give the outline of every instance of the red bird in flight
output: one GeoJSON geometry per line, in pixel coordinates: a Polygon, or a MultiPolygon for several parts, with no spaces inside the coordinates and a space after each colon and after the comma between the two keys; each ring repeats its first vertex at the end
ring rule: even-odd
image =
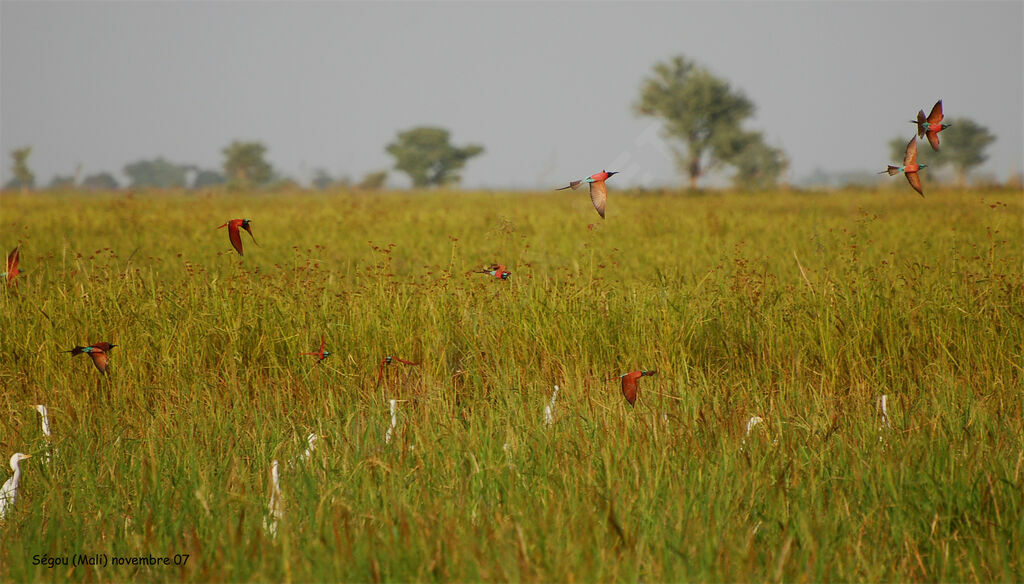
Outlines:
{"type": "Polygon", "coordinates": [[[256,243],[250,227],[251,221],[248,219],[233,219],[228,221],[224,224],[218,227],[218,229],[228,227],[229,239],[232,245],[239,255],[243,255],[243,248],[240,233],[240,228],[246,230],[253,239],[253,242],[256,243]]]}
{"type": "Polygon", "coordinates": [[[476,271],[475,273],[482,273],[487,274],[499,279],[506,280],[513,274],[505,268],[507,266],[500,264],[491,264],[491,265],[481,270],[476,271]]]}
{"type": "Polygon", "coordinates": [[[638,387],[638,380],[644,376],[650,376],[656,374],[657,370],[639,370],[620,375],[622,393],[629,404],[633,406],[636,399],[638,387]]]}
{"type": "Polygon", "coordinates": [[[903,172],[906,176],[909,183],[922,197],[924,196],[918,171],[928,166],[917,164],[917,136],[913,136],[906,148],[903,166],[888,165],[887,170],[879,172],[878,174],[883,174],[887,173],[891,176],[903,172]]]}
{"type": "Polygon", "coordinates": [[[935,151],[939,151],[940,144],[938,133],[951,126],[951,124],[941,124],[944,117],[943,112],[942,100],[940,99],[932,108],[926,119],[923,110],[919,110],[917,120],[911,120],[911,123],[917,124],[918,138],[927,136],[927,140],[935,151]]]}
{"type": "Polygon", "coordinates": [[[5,278],[8,284],[12,284],[20,272],[19,268],[20,258],[20,247],[16,247],[8,254],[6,262],[6,270],[0,277],[5,278]]]}
{"type": "Polygon", "coordinates": [[[72,357],[82,353],[88,354],[92,360],[95,366],[101,374],[105,374],[108,366],[108,354],[111,349],[117,346],[107,342],[100,342],[84,347],[80,346],[76,346],[71,350],[65,352],[71,353],[72,357]]]}
{"type": "Polygon", "coordinates": [[[414,362],[391,356],[386,356],[381,361],[379,365],[378,377],[376,387],[379,387],[381,383],[385,366],[391,365],[394,360],[402,364],[412,366],[419,365],[419,362],[414,362]]]}
{"type": "Polygon", "coordinates": [[[567,186],[556,189],[557,190],[571,189],[576,190],[584,182],[589,183],[591,199],[594,206],[601,217],[605,218],[605,212],[607,193],[605,181],[613,175],[619,173],[616,171],[610,172],[603,170],[599,173],[596,173],[587,178],[570,182],[567,186]]]}
{"type": "Polygon", "coordinates": [[[312,352],[300,353],[300,355],[313,355],[318,357],[317,365],[321,361],[332,354],[330,352],[325,350],[325,337],[326,336],[322,335],[320,348],[318,352],[312,352]]]}

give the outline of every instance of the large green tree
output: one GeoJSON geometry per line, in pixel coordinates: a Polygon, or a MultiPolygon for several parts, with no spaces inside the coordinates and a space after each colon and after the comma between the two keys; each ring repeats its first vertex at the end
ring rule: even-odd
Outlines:
{"type": "Polygon", "coordinates": [[[127,165],[123,169],[124,174],[130,178],[130,186],[134,188],[146,187],[163,188],[184,188],[187,184],[187,177],[191,167],[187,165],[179,165],[170,162],[161,157],[151,160],[140,160],[127,165]]]}
{"type": "Polygon", "coordinates": [[[30,169],[27,162],[32,149],[30,145],[22,148],[11,151],[12,164],[11,169],[13,175],[4,188],[19,189],[26,191],[34,187],[35,179],[35,175],[30,169]]]}
{"type": "Polygon", "coordinates": [[[761,132],[738,131],[729,139],[723,138],[725,156],[735,171],[732,177],[733,187],[740,189],[753,190],[774,188],[778,183],[779,179],[788,167],[789,161],[781,149],[767,145],[761,132]]]}
{"type": "Polygon", "coordinates": [[[273,176],[272,166],[265,160],[266,148],[261,142],[248,142],[234,141],[222,151],[224,158],[223,166],[225,174],[235,186],[245,187],[266,184],[273,176]]]}
{"type": "Polygon", "coordinates": [[[415,187],[422,187],[458,184],[462,178],[459,173],[469,159],[483,153],[484,149],[482,145],[471,144],[460,148],[451,145],[449,131],[441,128],[431,127],[417,127],[399,133],[394,142],[386,146],[386,151],[395,158],[395,168],[407,174],[415,187]]]}
{"type": "Polygon", "coordinates": [[[659,118],[664,122],[664,134],[676,143],[669,142],[680,168],[689,178],[690,188],[696,188],[698,180],[707,172],[723,162],[728,163],[744,148],[738,148],[733,140],[742,135],[739,128],[742,122],[754,113],[754,104],[740,91],[732,88],[728,82],[715,76],[708,70],[683,56],[676,56],[668,61],[655,64],[652,75],[644,80],[639,99],[634,105],[635,114],[659,118]]]}
{"type": "MultiPolygon", "coordinates": [[[[919,154],[918,162],[936,169],[948,166],[952,167],[959,185],[966,185],[967,175],[982,164],[988,159],[987,147],[997,139],[986,127],[969,118],[963,117],[943,120],[951,126],[939,133],[940,143],[940,151],[936,152],[928,144],[926,139],[919,140],[918,150],[919,154]]],[[[902,163],[906,146],[911,136],[905,138],[899,137],[891,139],[888,144],[893,164],[902,163]]]]}

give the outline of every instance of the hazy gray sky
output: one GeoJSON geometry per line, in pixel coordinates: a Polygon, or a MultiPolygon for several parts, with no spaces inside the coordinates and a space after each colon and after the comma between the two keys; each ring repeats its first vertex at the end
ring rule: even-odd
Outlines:
{"type": "Polygon", "coordinates": [[[814,170],[876,170],[888,164],[888,139],[913,135],[909,119],[942,97],[947,117],[971,116],[998,135],[985,170],[1001,177],[1021,169],[1024,156],[1024,4],[1020,2],[680,2],[388,3],[16,2],[0,1],[0,145],[3,151],[3,182],[10,178],[9,150],[32,144],[31,165],[43,185],[56,173],[119,172],[127,162],[156,157],[220,169],[222,148],[236,138],[266,143],[269,161],[281,172],[307,181],[316,167],[355,178],[392,164],[383,148],[400,130],[425,123],[451,129],[455,143],[482,143],[487,152],[467,164],[463,184],[469,187],[548,187],[605,168],[621,170],[617,183],[682,184],[652,120],[631,113],[642,81],[656,62],[683,53],[743,90],[757,104],[757,116],[747,124],[790,155],[792,181],[814,170]]]}

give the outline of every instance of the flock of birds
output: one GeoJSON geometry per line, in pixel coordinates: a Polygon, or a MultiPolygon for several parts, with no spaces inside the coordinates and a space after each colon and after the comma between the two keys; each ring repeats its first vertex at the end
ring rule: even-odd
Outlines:
{"type": "MultiPolygon", "coordinates": [[[[907,145],[902,166],[889,165],[880,174],[893,175],[903,173],[914,190],[924,196],[918,172],[928,165],[917,164],[917,139],[924,136],[935,151],[940,151],[939,133],[951,126],[944,123],[941,98],[926,117],[922,109],[915,120],[911,120],[917,127],[917,132],[907,145]]],[[[586,183],[589,187],[592,204],[603,220],[605,216],[607,197],[606,181],[618,172],[603,170],[585,178],[571,181],[568,185],[555,190],[576,189],[586,183]]],[[[16,502],[21,474],[20,462],[33,456],[18,452],[11,457],[10,465],[15,474],[0,488],[0,521],[4,520],[16,502]]],[[[271,461],[271,497],[268,504],[269,516],[263,524],[270,535],[276,535],[277,520],[283,515],[282,508],[278,461],[271,461]]],[[[67,351],[73,357],[80,354],[87,354],[100,374],[106,375],[109,364],[109,352],[118,345],[104,341],[85,346],[77,346],[67,351]]],[[[258,245],[252,232],[250,219],[230,219],[216,229],[227,228],[229,241],[239,256],[243,255],[242,229],[248,232],[254,243],[258,245]]],[[[630,407],[635,404],[640,378],[657,374],[657,370],[636,370],[619,375],[622,394],[630,407]]],[[[0,277],[8,285],[13,285],[20,273],[20,248],[16,247],[8,254],[5,271],[0,277]]],[[[498,280],[508,280],[512,274],[505,265],[495,263],[475,272],[486,274],[498,280]]],[[[385,368],[395,362],[414,367],[420,363],[392,356],[386,356],[379,362],[377,388],[381,384],[385,368]]],[[[299,354],[317,357],[317,365],[332,354],[326,348],[326,337],[322,334],[319,350],[299,354]]],[[[389,443],[397,421],[397,400],[390,400],[389,407],[391,422],[386,438],[389,443]]],[[[42,415],[43,434],[49,439],[50,433],[48,412],[45,405],[35,405],[36,410],[42,415]]],[[[544,423],[550,425],[553,420],[552,414],[558,389],[556,385],[550,404],[545,408],[544,423]]],[[[308,446],[302,457],[308,459],[315,448],[317,434],[307,436],[308,446]]],[[[747,422],[747,435],[763,419],[755,415],[747,422]]],[[[881,409],[884,421],[888,424],[885,396],[882,396],[881,409]]]]}

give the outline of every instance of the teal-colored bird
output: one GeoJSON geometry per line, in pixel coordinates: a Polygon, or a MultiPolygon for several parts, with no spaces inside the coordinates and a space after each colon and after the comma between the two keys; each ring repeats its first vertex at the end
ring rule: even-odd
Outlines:
{"type": "Polygon", "coordinates": [[[590,193],[594,207],[602,218],[604,218],[607,198],[607,189],[605,181],[612,176],[618,173],[618,171],[610,171],[603,170],[584,179],[572,181],[566,186],[554,190],[563,190],[568,189],[575,190],[581,186],[584,182],[589,184],[590,193]]]}
{"type": "Polygon", "coordinates": [[[918,171],[929,166],[917,164],[917,136],[914,136],[908,144],[905,151],[905,156],[903,166],[888,165],[886,170],[879,172],[878,174],[887,174],[891,176],[901,172],[904,173],[909,183],[922,197],[924,196],[918,171]]]}

